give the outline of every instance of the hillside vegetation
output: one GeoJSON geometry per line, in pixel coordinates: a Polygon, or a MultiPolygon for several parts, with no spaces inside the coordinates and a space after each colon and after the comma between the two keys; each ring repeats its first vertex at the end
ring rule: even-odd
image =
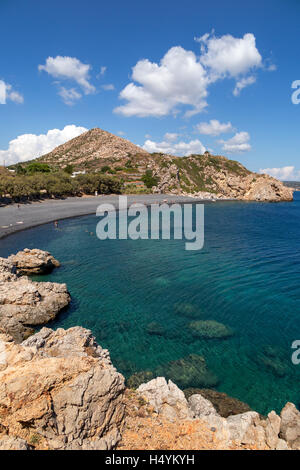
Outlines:
{"type": "Polygon", "coordinates": [[[11,194],[13,198],[25,196],[34,197],[41,193],[49,195],[71,195],[81,193],[92,194],[97,190],[99,194],[110,192],[140,193],[147,192],[190,195],[207,198],[226,198],[267,201],[293,200],[293,191],[274,178],[251,172],[238,162],[222,156],[215,156],[206,151],[203,155],[193,155],[181,157],[158,153],[150,154],[127,140],[100,129],[93,129],[58,147],[51,152],[32,161],[12,166],[15,173],[15,179],[1,179],[0,194],[11,194]],[[74,172],[86,173],[71,179],[70,175],[74,172]]]}

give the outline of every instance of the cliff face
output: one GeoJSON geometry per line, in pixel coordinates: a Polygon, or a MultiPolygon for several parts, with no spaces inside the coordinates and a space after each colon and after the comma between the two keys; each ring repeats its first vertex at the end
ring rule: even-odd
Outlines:
{"type": "Polygon", "coordinates": [[[41,157],[38,160],[55,168],[65,168],[68,164],[73,166],[75,170],[90,172],[98,171],[105,167],[108,174],[110,172],[127,183],[142,184],[142,177],[148,169],[158,181],[157,186],[152,188],[155,193],[188,194],[208,198],[230,198],[242,200],[271,201],[289,201],[293,199],[293,189],[285,186],[279,181],[266,175],[258,174],[251,172],[238,162],[222,156],[214,156],[207,152],[203,155],[193,155],[186,157],[178,157],[162,154],[150,154],[127,140],[116,136],[100,129],[93,129],[58,147],[48,154],[41,157]]]}
{"type": "Polygon", "coordinates": [[[34,282],[27,277],[18,277],[25,272],[38,273],[45,272],[51,267],[57,266],[57,261],[47,253],[36,250],[27,250],[9,258],[8,260],[0,258],[0,327],[12,337],[16,342],[21,342],[34,332],[31,326],[44,324],[55,318],[58,313],[70,303],[70,297],[66,285],[62,284],[47,282],[44,283],[34,282]]]}
{"type": "Polygon", "coordinates": [[[113,448],[120,439],[124,409],[122,401],[122,393],[124,389],[124,378],[115,370],[110,361],[109,353],[96,344],[90,332],[79,327],[65,331],[61,329],[54,331],[45,328],[18,346],[5,334],[0,335],[1,358],[0,367],[0,448],[13,448],[60,449],[94,449],[103,450],[113,448]]]}

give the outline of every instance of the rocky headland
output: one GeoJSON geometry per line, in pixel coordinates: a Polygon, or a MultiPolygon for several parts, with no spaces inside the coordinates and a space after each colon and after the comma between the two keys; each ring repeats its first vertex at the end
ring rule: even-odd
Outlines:
{"type": "Polygon", "coordinates": [[[277,450],[300,449],[300,413],[292,403],[287,403],[279,416],[273,410],[264,418],[241,402],[211,389],[188,389],[183,392],[175,383],[162,377],[144,376],[150,379],[140,385],[140,377],[126,386],[124,377],[117,371],[111,362],[109,352],[97,344],[91,332],[81,327],[53,330],[45,328],[34,334],[31,326],[46,323],[70,302],[70,297],[65,285],[32,281],[27,277],[20,276],[20,272],[43,272],[50,259],[57,265],[49,253],[43,253],[38,250],[24,250],[22,253],[0,261],[0,449],[20,450],[33,449],[43,450],[118,449],[126,450],[143,449],[189,449],[193,450],[210,449],[242,449],[277,450]],[[17,262],[26,255],[26,263],[22,261],[19,274],[17,262]]]}
{"type": "MultiPolygon", "coordinates": [[[[49,153],[40,157],[36,161],[43,164],[47,164],[50,168],[63,170],[70,164],[76,171],[94,173],[104,171],[108,175],[112,175],[116,178],[121,178],[132,190],[142,189],[146,174],[154,183],[147,187],[154,193],[161,194],[188,195],[206,200],[233,199],[264,202],[269,201],[293,201],[293,189],[286,186],[280,181],[270,176],[251,172],[240,163],[219,155],[213,155],[207,151],[202,155],[197,154],[181,157],[160,153],[151,153],[125,139],[98,128],[94,128],[79,136],[59,146],[49,153]]],[[[27,162],[23,166],[25,167],[32,162],[27,162]]]]}

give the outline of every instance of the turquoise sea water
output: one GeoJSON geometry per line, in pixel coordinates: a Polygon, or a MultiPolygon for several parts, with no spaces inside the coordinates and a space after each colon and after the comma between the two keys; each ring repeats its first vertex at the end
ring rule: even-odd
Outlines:
{"type": "MultiPolygon", "coordinates": [[[[53,328],[80,325],[92,330],[101,345],[109,349],[114,365],[128,377],[135,372],[142,370],[171,374],[168,363],[186,357],[191,353],[203,356],[209,369],[217,378],[217,389],[248,403],[255,410],[265,413],[273,409],[279,412],[288,400],[300,406],[300,366],[291,364],[292,342],[300,337],[300,257],[299,246],[300,224],[300,193],[295,193],[295,201],[291,203],[267,204],[232,202],[209,203],[205,205],[205,248],[200,251],[185,251],[184,241],[140,240],[115,240],[99,241],[95,235],[97,217],[89,216],[60,221],[58,231],[50,224],[16,234],[0,241],[0,256],[6,256],[26,247],[48,250],[61,261],[62,267],[51,274],[37,279],[67,283],[72,299],[70,308],[49,325],[53,328]],[[196,319],[218,321],[234,329],[234,336],[224,339],[205,339],[194,336],[189,324],[196,319]],[[148,325],[154,322],[158,324],[154,328],[148,325]]],[[[187,375],[184,386],[204,386],[195,374],[187,375]]]]}

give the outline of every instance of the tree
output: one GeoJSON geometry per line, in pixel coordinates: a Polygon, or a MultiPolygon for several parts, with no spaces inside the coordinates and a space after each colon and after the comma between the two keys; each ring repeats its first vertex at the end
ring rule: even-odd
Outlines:
{"type": "Polygon", "coordinates": [[[158,182],[159,182],[159,178],[153,176],[152,170],[146,170],[145,174],[142,176],[142,180],[144,183],[146,187],[151,189],[153,186],[157,186],[158,182]]]}
{"type": "Polygon", "coordinates": [[[32,162],[26,167],[26,171],[28,174],[41,173],[50,173],[51,170],[48,164],[37,162],[32,162]]]}

